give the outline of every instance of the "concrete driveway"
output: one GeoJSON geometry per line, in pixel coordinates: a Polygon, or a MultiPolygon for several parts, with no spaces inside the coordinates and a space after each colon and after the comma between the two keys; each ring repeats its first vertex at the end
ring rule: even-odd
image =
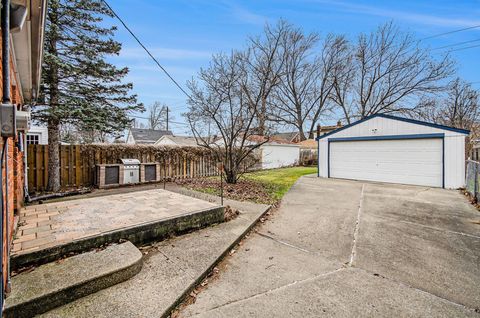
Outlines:
{"type": "Polygon", "coordinates": [[[321,315],[339,317],[480,317],[480,215],[459,192],[432,188],[328,179],[307,176],[300,179],[285,197],[279,210],[255,234],[251,235],[223,265],[219,277],[211,282],[197,297],[194,304],[184,307],[179,316],[220,317],[317,317],[321,315]]]}

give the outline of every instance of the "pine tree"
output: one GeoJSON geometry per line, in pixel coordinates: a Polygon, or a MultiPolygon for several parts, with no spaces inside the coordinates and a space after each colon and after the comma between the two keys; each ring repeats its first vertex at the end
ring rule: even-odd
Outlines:
{"type": "Polygon", "coordinates": [[[103,133],[114,134],[126,128],[129,124],[128,112],[142,110],[144,105],[137,103],[137,96],[131,94],[132,84],[122,81],[128,73],[128,68],[118,68],[106,60],[107,56],[118,55],[121,49],[121,44],[113,39],[116,27],[105,26],[104,17],[113,17],[111,13],[101,0],[49,0],[45,33],[44,60],[41,93],[45,106],[36,107],[34,114],[36,119],[47,124],[49,139],[48,190],[57,192],[60,188],[59,157],[60,129],[61,125],[69,124],[84,130],[95,130],[103,133]]]}

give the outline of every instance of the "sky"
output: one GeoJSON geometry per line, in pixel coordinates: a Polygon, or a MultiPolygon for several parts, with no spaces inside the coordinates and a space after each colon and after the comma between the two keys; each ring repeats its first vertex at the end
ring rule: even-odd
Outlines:
{"type": "MultiPolygon", "coordinates": [[[[265,23],[275,23],[278,19],[283,18],[308,32],[317,32],[323,35],[330,33],[344,34],[353,41],[358,34],[371,32],[382,23],[392,21],[404,31],[413,33],[419,39],[454,30],[480,25],[480,0],[432,1],[404,0],[400,1],[306,0],[276,0],[227,1],[205,0],[107,0],[111,6],[167,70],[183,87],[203,67],[207,67],[212,54],[243,48],[247,36],[261,33],[265,23]]],[[[120,67],[129,66],[130,72],[126,80],[132,82],[139,101],[148,106],[157,101],[168,104],[171,108],[174,122],[170,126],[175,135],[189,135],[189,130],[181,114],[187,110],[186,97],[164,74],[121,25],[118,21],[112,20],[119,27],[115,38],[123,44],[121,54],[111,60],[120,67]]],[[[445,50],[460,49],[449,53],[457,62],[457,74],[480,90],[480,27],[473,29],[422,40],[423,45],[434,49],[433,54],[443,54],[445,50]],[[472,42],[443,49],[435,48],[468,41],[472,42]]],[[[146,117],[146,113],[135,115],[146,117]]]]}

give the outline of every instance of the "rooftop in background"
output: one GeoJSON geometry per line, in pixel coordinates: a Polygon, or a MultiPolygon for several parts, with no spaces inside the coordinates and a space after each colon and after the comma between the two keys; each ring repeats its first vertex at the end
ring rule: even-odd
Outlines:
{"type": "Polygon", "coordinates": [[[155,145],[171,146],[186,147],[197,147],[199,146],[195,138],[195,137],[182,136],[164,135],[159,140],[155,142],[155,145]]]}
{"type": "Polygon", "coordinates": [[[258,135],[252,135],[248,137],[247,138],[248,141],[254,143],[259,143],[276,144],[283,144],[287,145],[290,144],[295,144],[295,143],[285,139],[281,138],[280,138],[276,135],[270,137],[258,135]]]}
{"type": "Polygon", "coordinates": [[[318,145],[317,141],[314,139],[309,139],[302,141],[298,143],[301,149],[317,149],[318,145]]]}
{"type": "MultiPolygon", "coordinates": [[[[272,137],[280,139],[284,139],[294,143],[296,143],[300,142],[300,135],[298,131],[297,132],[293,132],[273,133],[272,137]]],[[[337,121],[337,125],[325,126],[320,126],[320,135],[323,135],[329,133],[334,130],[342,127],[342,125],[341,121],[337,121]]],[[[313,133],[313,138],[316,138],[317,131],[316,130],[311,132],[313,133]]],[[[309,136],[309,132],[305,132],[305,136],[308,140],[309,136]]]]}
{"type": "Polygon", "coordinates": [[[153,144],[157,142],[162,136],[167,135],[173,135],[170,130],[158,130],[148,129],[134,128],[130,128],[128,134],[126,144],[153,144]]]}

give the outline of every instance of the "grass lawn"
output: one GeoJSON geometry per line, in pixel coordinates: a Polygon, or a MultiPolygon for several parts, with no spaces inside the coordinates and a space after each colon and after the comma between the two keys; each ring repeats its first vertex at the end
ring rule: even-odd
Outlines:
{"type": "Polygon", "coordinates": [[[244,179],[249,180],[256,181],[260,183],[269,188],[271,194],[275,199],[280,200],[290,188],[300,177],[304,175],[313,174],[317,172],[317,167],[291,167],[289,168],[284,168],[261,171],[250,173],[243,175],[244,179]]]}
{"type": "MultiPolygon", "coordinates": [[[[273,204],[278,202],[290,188],[301,176],[318,172],[316,167],[291,167],[289,168],[284,168],[261,171],[244,174],[237,184],[224,184],[224,196],[235,200],[246,201],[251,201],[259,203],[273,204]]],[[[198,191],[216,195],[220,195],[220,184],[219,177],[185,180],[178,181],[183,186],[198,191]]]]}

